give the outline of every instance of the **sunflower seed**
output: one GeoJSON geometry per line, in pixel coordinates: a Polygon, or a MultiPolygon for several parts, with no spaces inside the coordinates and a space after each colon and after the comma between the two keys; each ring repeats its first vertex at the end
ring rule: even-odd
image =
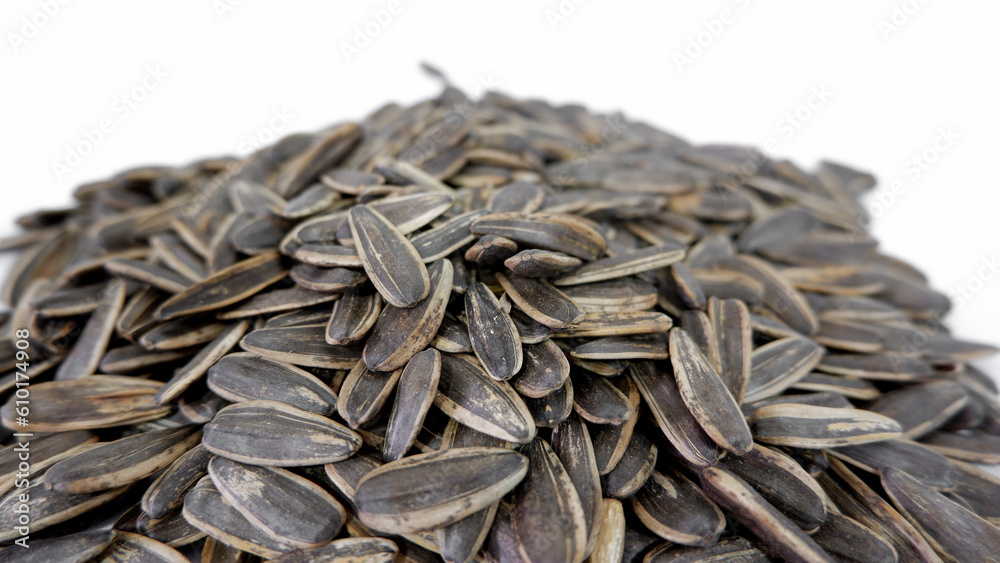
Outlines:
{"type": "Polygon", "coordinates": [[[336,563],[390,563],[396,559],[399,549],[394,542],[384,538],[362,537],[337,539],[322,547],[308,550],[294,551],[270,560],[274,563],[306,563],[313,562],[336,563]]]}
{"type": "Polygon", "coordinates": [[[684,248],[678,245],[668,244],[666,245],[647,247],[633,252],[595,260],[563,276],[554,279],[553,283],[558,286],[577,285],[613,279],[667,266],[683,259],[685,255],[684,248]]]}
{"type": "Polygon", "coordinates": [[[441,372],[441,355],[437,350],[428,349],[415,355],[407,364],[400,375],[396,399],[388,423],[383,458],[390,463],[403,457],[413,444],[423,424],[425,417],[433,402],[441,372]]]}
{"type": "Polygon", "coordinates": [[[763,260],[758,258],[746,255],[742,255],[736,258],[728,260],[719,264],[723,269],[745,275],[762,284],[764,289],[762,297],[763,303],[778,314],[779,318],[801,333],[806,335],[811,334],[818,329],[818,320],[801,293],[783,279],[776,269],[763,260]]]}
{"type": "Polygon", "coordinates": [[[119,258],[108,261],[104,266],[110,273],[149,284],[154,287],[171,294],[179,293],[191,286],[191,281],[184,276],[167,269],[143,261],[119,258]]]}
{"type": "Polygon", "coordinates": [[[381,311],[364,348],[364,360],[368,368],[379,371],[393,371],[402,367],[417,353],[424,349],[432,340],[442,321],[451,292],[454,273],[450,260],[440,260],[431,264],[428,270],[432,291],[423,301],[411,308],[398,307],[390,304],[381,311]]]}
{"type": "Polygon", "coordinates": [[[810,340],[799,337],[793,337],[773,341],[754,350],[751,359],[751,370],[744,401],[751,402],[779,394],[805,376],[823,360],[823,348],[810,340]]]}
{"type": "MultiPolygon", "coordinates": [[[[639,417],[635,416],[618,425],[603,425],[597,426],[592,429],[593,442],[599,474],[604,475],[611,471],[620,460],[629,444],[639,417]]],[[[621,391],[624,386],[630,403],[638,410],[641,398],[637,388],[630,378],[624,377],[616,381],[621,391]]]]}
{"type": "Polygon", "coordinates": [[[340,389],[340,393],[337,403],[337,411],[352,428],[356,429],[375,418],[393,391],[402,373],[402,368],[389,372],[378,372],[368,369],[363,361],[359,361],[348,374],[340,389]]]}
{"type": "Polygon", "coordinates": [[[354,500],[358,508],[358,517],[367,525],[376,529],[406,532],[429,530],[452,523],[488,507],[516,486],[524,478],[528,468],[528,461],[517,452],[500,448],[458,448],[439,452],[412,456],[384,465],[365,475],[359,483],[354,500]],[[428,478],[440,485],[434,489],[429,488],[428,478]]]}
{"type": "Polygon", "coordinates": [[[382,309],[382,301],[378,293],[350,293],[345,295],[335,303],[327,324],[326,340],[329,344],[343,346],[353,344],[363,339],[375,324],[382,309]]]}
{"type": "Polygon", "coordinates": [[[597,532],[594,548],[588,559],[591,563],[612,563],[621,561],[624,549],[626,522],[621,502],[616,499],[606,498],[601,500],[599,520],[601,524],[597,532]]]}
{"type": "Polygon", "coordinates": [[[29,306],[41,316],[52,318],[73,316],[91,314],[100,304],[99,296],[101,289],[101,284],[92,284],[80,287],[61,288],[50,294],[40,296],[30,301],[29,306]]]}
{"type": "Polygon", "coordinates": [[[866,379],[892,381],[910,381],[924,378],[931,375],[933,371],[929,365],[917,359],[893,353],[866,354],[865,355],[831,354],[825,354],[816,368],[822,371],[834,374],[851,376],[866,379]]]}
{"type": "Polygon", "coordinates": [[[595,376],[579,370],[570,373],[574,391],[574,410],[582,417],[588,421],[597,424],[620,424],[636,415],[636,410],[627,396],[610,382],[607,378],[595,376]]]}
{"type": "Polygon", "coordinates": [[[835,376],[814,372],[808,374],[790,387],[791,389],[821,392],[833,392],[848,398],[863,400],[870,400],[878,398],[881,394],[876,386],[868,381],[844,376],[835,376]]]}
{"type": "Polygon", "coordinates": [[[670,333],[670,353],[675,377],[680,395],[688,409],[709,436],[721,447],[738,455],[745,453],[751,448],[753,440],[746,422],[735,400],[726,387],[725,383],[687,334],[682,328],[673,328],[670,333]]]}
{"type": "Polygon", "coordinates": [[[881,481],[886,492],[894,504],[911,523],[922,532],[941,555],[958,561],[995,559],[1000,545],[1000,530],[974,513],[949,500],[941,494],[926,487],[919,481],[899,469],[887,468],[881,472],[881,481]]]}
{"type": "Polygon", "coordinates": [[[109,350],[101,360],[98,367],[101,372],[126,374],[147,371],[150,367],[159,366],[187,358],[194,354],[195,350],[190,348],[177,350],[151,351],[138,344],[131,344],[109,350]]]}
{"type": "Polygon", "coordinates": [[[71,380],[90,375],[96,372],[101,358],[105,353],[113,332],[116,320],[124,305],[126,294],[126,286],[122,280],[113,280],[107,284],[100,294],[98,306],[88,320],[74,347],[57,368],[55,378],[59,380],[71,380]]]}
{"type": "Polygon", "coordinates": [[[828,495],[845,514],[885,537],[896,550],[900,561],[941,561],[925,538],[878,493],[873,490],[838,460],[834,459],[829,464],[833,471],[821,474],[818,480],[828,495]]]}
{"type": "Polygon", "coordinates": [[[511,523],[519,555],[525,561],[537,563],[544,561],[575,563],[582,562],[585,557],[588,537],[584,510],[572,480],[548,443],[537,438],[522,450],[527,457],[527,474],[514,493],[511,523]]]}
{"type": "Polygon", "coordinates": [[[811,537],[831,555],[842,561],[864,561],[892,563],[898,560],[898,555],[890,543],[879,534],[856,521],[843,515],[834,513],[829,515],[827,522],[815,533],[811,537]]]}
{"type": "Polygon", "coordinates": [[[786,560],[808,562],[828,562],[832,560],[825,551],[791,521],[777,510],[741,478],[727,470],[717,467],[708,467],[701,471],[701,484],[708,497],[731,514],[766,544],[770,549],[786,560]]]}
{"type": "Polygon", "coordinates": [[[148,538],[174,548],[186,546],[205,538],[206,534],[194,527],[184,519],[183,514],[178,511],[163,518],[154,519],[141,512],[136,519],[135,526],[136,531],[148,538]]]}
{"type": "Polygon", "coordinates": [[[742,479],[757,491],[761,496],[803,530],[811,532],[819,528],[827,519],[823,491],[813,478],[793,459],[777,451],[755,444],[751,450],[742,456],[728,456],[720,462],[721,467],[742,479]]]}
{"type": "Polygon", "coordinates": [[[170,380],[159,389],[155,398],[158,403],[163,404],[174,400],[194,382],[216,365],[243,337],[249,327],[249,321],[240,321],[227,328],[209,344],[203,348],[186,364],[172,376],[170,380]]]}
{"type": "Polygon", "coordinates": [[[634,433],[631,438],[620,459],[606,474],[602,475],[602,486],[607,495],[620,499],[629,498],[642,488],[653,472],[658,455],[658,447],[641,433],[634,433]]]}
{"type": "Polygon", "coordinates": [[[696,563],[700,561],[717,561],[729,563],[765,563],[771,560],[746,539],[741,537],[721,538],[715,545],[708,547],[675,547],[671,542],[666,542],[647,552],[643,561],[650,563],[696,563]]]}
{"type": "Polygon", "coordinates": [[[899,422],[906,437],[915,439],[937,429],[966,405],[969,397],[958,383],[947,381],[929,383],[909,386],[885,394],[866,408],[870,411],[887,416],[899,422]]]}
{"type": "MultiPolygon", "coordinates": [[[[28,425],[20,427],[27,431],[54,432],[111,427],[158,419],[169,413],[172,407],[158,405],[153,398],[163,383],[126,376],[94,375],[74,380],[37,383],[32,386],[31,393],[36,403],[30,412],[32,416],[28,425]]],[[[13,397],[0,410],[4,424],[8,426],[15,425],[16,415],[13,397]]]]}
{"type": "Polygon", "coordinates": [[[667,332],[672,327],[672,321],[670,317],[662,313],[649,311],[632,312],[587,314],[583,320],[565,328],[557,330],[554,335],[560,338],[585,337],[619,336],[641,334],[647,334],[667,332]]]}
{"type": "Polygon", "coordinates": [[[368,276],[379,292],[388,303],[401,308],[410,308],[425,298],[430,291],[431,286],[427,271],[419,254],[397,228],[378,212],[362,205],[352,208],[349,216],[352,234],[357,241],[357,246],[362,263],[368,276]]]}
{"type": "Polygon", "coordinates": [[[281,543],[302,549],[318,547],[329,542],[337,533],[346,519],[346,512],[338,502],[318,485],[285,469],[260,467],[245,465],[220,457],[214,457],[209,464],[208,471],[213,483],[219,491],[244,517],[267,535],[281,543]]]}
{"type": "Polygon", "coordinates": [[[959,433],[935,431],[920,438],[922,444],[935,451],[949,457],[974,463],[995,464],[1000,463],[1000,436],[979,432],[959,433]]]}
{"type": "Polygon", "coordinates": [[[497,279],[512,301],[529,316],[544,325],[554,329],[560,329],[568,327],[583,320],[585,315],[569,297],[559,290],[543,280],[525,277],[512,274],[508,276],[497,273],[497,279]]]}
{"type": "Polygon", "coordinates": [[[53,465],[44,475],[45,484],[55,490],[68,494],[92,493],[115,488],[134,483],[152,475],[171,464],[174,460],[196,444],[201,438],[200,432],[194,427],[181,427],[172,429],[153,431],[123,438],[80,453],[53,465]]]}
{"type": "Polygon", "coordinates": [[[586,553],[592,552],[595,546],[602,522],[602,489],[592,442],[586,424],[578,417],[571,417],[555,427],[552,433],[552,447],[574,485],[581,502],[588,535],[586,553]]]}
{"type": "Polygon", "coordinates": [[[475,557],[484,543],[493,525],[500,502],[493,503],[487,508],[464,518],[452,524],[436,529],[436,538],[441,557],[448,563],[466,563],[475,557]]]}
{"type": "Polygon", "coordinates": [[[329,244],[313,244],[307,243],[297,247],[289,253],[291,257],[300,262],[320,267],[330,267],[359,268],[363,267],[363,262],[356,248],[329,244]]]}
{"type": "Polygon", "coordinates": [[[306,264],[298,264],[289,270],[290,277],[300,286],[311,291],[325,293],[341,293],[354,291],[367,282],[367,277],[362,273],[344,268],[323,268],[306,264]]]}
{"type": "Polygon", "coordinates": [[[280,257],[275,253],[265,253],[234,264],[193,285],[169,299],[159,307],[156,313],[159,319],[168,320],[187,315],[215,310],[238,302],[252,296],[262,289],[282,279],[288,274],[281,266],[280,257]]]}
{"type": "Polygon", "coordinates": [[[136,335],[156,324],[154,312],[167,298],[165,294],[151,288],[146,288],[136,293],[126,302],[115,323],[115,331],[120,335],[133,341],[136,335]]]}
{"type": "Polygon", "coordinates": [[[340,461],[354,454],[361,446],[361,439],[348,429],[324,417],[274,401],[250,401],[229,406],[221,410],[211,422],[205,426],[202,444],[213,453],[242,463],[283,467],[313,465],[340,461]]]}
{"type": "Polygon", "coordinates": [[[570,417],[574,408],[574,391],[571,379],[567,379],[561,387],[540,398],[523,397],[523,401],[531,415],[535,426],[541,428],[552,428],[570,417]]]}
{"type": "Polygon", "coordinates": [[[465,260],[484,266],[488,266],[503,262],[515,254],[518,250],[517,243],[509,239],[494,235],[483,235],[471,246],[466,251],[464,255],[465,260]]]}
{"type": "Polygon", "coordinates": [[[14,528],[19,525],[20,514],[14,510],[25,503],[24,499],[30,499],[31,530],[37,532],[66,521],[100,507],[125,493],[129,487],[123,487],[99,492],[78,494],[67,494],[48,488],[40,477],[32,480],[21,490],[8,493],[0,502],[0,523],[3,531],[0,531],[0,541],[7,542],[22,535],[14,528]]]}
{"type": "Polygon", "coordinates": [[[324,473],[329,480],[340,493],[352,503],[356,492],[357,486],[363,476],[382,465],[381,457],[376,451],[366,447],[362,447],[358,454],[343,461],[329,463],[324,466],[324,473]]]}
{"type": "Polygon", "coordinates": [[[646,403],[649,407],[660,429],[682,457],[688,462],[699,467],[705,467],[715,462],[720,456],[715,443],[705,432],[687,408],[683,401],[669,365],[665,366],[649,361],[632,363],[630,374],[646,403]]]}
{"type": "Polygon", "coordinates": [[[536,398],[545,396],[560,388],[569,376],[570,372],[570,365],[563,353],[554,342],[549,340],[536,344],[524,344],[523,349],[523,365],[519,373],[510,381],[516,391],[525,397],[536,398]]]}
{"type": "Polygon", "coordinates": [[[526,247],[560,252],[583,259],[594,260],[605,250],[606,242],[603,236],[587,223],[573,215],[540,213],[528,214],[512,212],[491,214],[479,218],[472,225],[472,233],[479,235],[492,234],[510,239],[526,247]]]}
{"type": "Polygon", "coordinates": [[[320,179],[322,183],[339,192],[349,195],[356,195],[361,192],[361,188],[368,186],[380,185],[385,183],[385,178],[378,174],[356,170],[340,168],[335,168],[322,175],[320,179]]]}
{"type": "Polygon", "coordinates": [[[593,340],[576,347],[570,352],[573,358],[589,360],[618,359],[665,359],[669,356],[666,343],[658,340],[644,340],[636,338],[618,337],[606,337],[593,340]]]}
{"type": "Polygon", "coordinates": [[[243,349],[276,361],[302,366],[337,369],[351,369],[361,358],[361,350],[355,347],[341,346],[332,346],[326,342],[326,328],[323,324],[291,327],[265,328],[252,331],[246,335],[240,343],[243,349]]]}
{"type": "Polygon", "coordinates": [[[949,490],[955,487],[958,478],[957,471],[948,459],[917,443],[900,440],[891,440],[877,444],[867,444],[834,448],[827,450],[828,453],[862,470],[878,474],[885,468],[894,468],[902,470],[912,477],[919,480],[927,486],[939,490],[949,490]]]}
{"type": "Polygon", "coordinates": [[[671,471],[666,474],[654,471],[644,485],[631,500],[631,505],[637,516],[649,529],[662,538],[684,545],[705,546],[715,543],[725,525],[725,519],[721,510],[705,494],[699,487],[681,474],[671,471]]]}
{"type": "Polygon", "coordinates": [[[902,435],[900,425],[893,420],[878,414],[856,409],[821,407],[787,403],[766,406],[757,410],[749,417],[754,438],[765,443],[810,449],[853,445],[892,439],[902,435]]]}
{"type": "Polygon", "coordinates": [[[820,225],[814,214],[800,207],[789,207],[776,209],[747,226],[739,235],[736,240],[738,248],[742,252],[748,253],[786,241],[795,239],[807,235],[820,225]]]}
{"type": "Polygon", "coordinates": [[[470,230],[472,223],[480,217],[486,214],[486,210],[477,210],[458,215],[433,228],[414,236],[410,241],[425,263],[434,261],[445,257],[473,241],[475,237],[470,230]]]}
{"type": "Polygon", "coordinates": [[[442,355],[442,369],[434,404],[445,413],[459,422],[486,434],[517,443],[528,443],[535,437],[535,429],[531,414],[524,402],[506,382],[493,380],[485,371],[474,357],[451,355],[442,355]]]}
{"type": "Polygon", "coordinates": [[[582,259],[559,252],[534,249],[529,249],[521,251],[506,259],[503,264],[515,274],[527,277],[542,278],[564,273],[579,267],[583,264],[582,259]]]}
{"type": "Polygon", "coordinates": [[[709,357],[714,364],[716,370],[737,403],[742,403],[752,374],[752,331],[749,312],[745,304],[739,300],[727,299],[720,300],[714,298],[708,301],[708,315],[712,328],[713,344],[709,349],[709,357]]]}
{"type": "Polygon", "coordinates": [[[283,544],[270,537],[259,529],[230,504],[215,487],[207,475],[184,497],[183,510],[183,517],[193,526],[221,542],[247,552],[269,559],[278,557],[283,553],[295,550],[294,546],[283,544]]]}
{"type": "Polygon", "coordinates": [[[355,123],[345,123],[336,127],[328,134],[314,143],[305,151],[296,157],[293,163],[285,169],[279,177],[274,190],[276,194],[284,198],[289,198],[295,196],[315,179],[322,171],[332,167],[341,161],[359,141],[362,136],[361,128],[355,123]]]}
{"type": "Polygon", "coordinates": [[[467,326],[461,321],[451,315],[446,313],[439,328],[437,333],[431,342],[431,346],[445,353],[464,354],[473,353],[471,342],[469,335],[467,326]]]}
{"type": "Polygon", "coordinates": [[[138,343],[149,350],[163,351],[168,350],[175,350],[204,344],[213,340],[224,332],[229,325],[222,323],[208,323],[192,318],[181,318],[156,325],[140,337],[138,343]]]}
{"type": "Polygon", "coordinates": [[[207,387],[222,398],[235,403],[259,400],[277,401],[307,411],[326,416],[332,415],[336,411],[337,397],[329,387],[314,375],[295,366],[246,353],[233,353],[223,357],[208,370],[207,387]]]}
{"type": "Polygon", "coordinates": [[[54,538],[32,541],[30,545],[30,555],[24,553],[20,559],[18,553],[11,550],[24,549],[19,546],[12,546],[0,551],[0,561],[7,563],[35,561],[59,561],[65,563],[84,563],[99,555],[110,545],[115,533],[111,531],[83,531],[54,538]]]}
{"type": "Polygon", "coordinates": [[[114,563],[130,563],[142,561],[154,561],[168,563],[184,563],[189,560],[175,549],[163,543],[139,534],[122,531],[116,531],[113,540],[110,545],[101,555],[99,560],[114,563]]]}
{"type": "Polygon", "coordinates": [[[328,209],[341,198],[341,194],[323,183],[317,183],[310,186],[291,199],[278,211],[283,218],[293,219],[310,216],[328,209]]]}
{"type": "Polygon", "coordinates": [[[207,474],[207,467],[211,454],[200,445],[196,445],[178,458],[158,476],[143,495],[141,505],[143,512],[153,518],[162,518],[182,506],[184,494],[200,479],[207,474]]]}

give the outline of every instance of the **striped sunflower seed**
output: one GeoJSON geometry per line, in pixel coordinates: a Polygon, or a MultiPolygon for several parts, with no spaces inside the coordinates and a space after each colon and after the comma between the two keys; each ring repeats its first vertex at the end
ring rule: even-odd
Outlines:
{"type": "Polygon", "coordinates": [[[718,373],[683,329],[678,327],[670,331],[670,355],[679,394],[690,412],[709,436],[721,447],[738,455],[745,453],[750,450],[753,440],[749,427],[735,400],[718,373]]]}
{"type": "Polygon", "coordinates": [[[213,483],[222,496],[250,522],[260,530],[280,543],[303,549],[319,547],[329,542],[338,532],[346,519],[346,511],[333,497],[318,485],[285,469],[245,465],[220,457],[214,457],[208,465],[208,473],[213,483]]]}
{"type": "Polygon", "coordinates": [[[44,477],[46,485],[54,490],[68,494],[93,493],[116,488],[131,484],[153,475],[168,466],[178,457],[197,444],[201,437],[200,431],[194,427],[181,427],[172,429],[152,431],[127,437],[101,445],[63,460],[49,468],[44,477]]]}
{"type": "Polygon", "coordinates": [[[501,448],[456,448],[444,451],[412,456],[386,464],[365,475],[359,483],[354,498],[362,522],[376,529],[398,532],[411,532],[434,529],[452,523],[486,508],[510,491],[523,479],[528,469],[528,460],[516,452],[501,448]],[[438,488],[429,487],[428,478],[438,482],[438,488]]]}
{"type": "Polygon", "coordinates": [[[810,449],[853,445],[892,439],[902,436],[901,426],[892,419],[872,412],[857,409],[821,407],[790,403],[782,403],[767,406],[756,410],[749,419],[754,438],[765,443],[810,449]]]}
{"type": "Polygon", "coordinates": [[[314,465],[343,460],[357,452],[361,445],[360,437],[346,428],[324,417],[279,402],[258,400],[231,405],[221,410],[210,423],[205,426],[202,444],[213,453],[242,463],[282,467],[314,465]]]}
{"type": "Polygon", "coordinates": [[[470,327],[469,332],[471,344],[476,356],[491,377],[499,381],[506,381],[520,371],[523,363],[523,351],[516,327],[507,312],[503,311],[497,299],[485,284],[478,282],[471,285],[465,295],[465,311],[470,327]]]}
{"type": "Polygon", "coordinates": [[[413,246],[394,225],[378,212],[367,207],[357,206],[352,208],[349,216],[352,234],[357,241],[358,252],[367,275],[387,303],[402,308],[411,308],[427,296],[431,287],[429,276],[421,258],[413,246]]]}
{"type": "Polygon", "coordinates": [[[513,508],[510,517],[518,555],[525,561],[539,563],[543,561],[574,563],[582,562],[586,556],[588,534],[585,513],[572,479],[549,444],[540,438],[524,447],[523,452],[527,457],[526,474],[514,493],[513,508]]]}

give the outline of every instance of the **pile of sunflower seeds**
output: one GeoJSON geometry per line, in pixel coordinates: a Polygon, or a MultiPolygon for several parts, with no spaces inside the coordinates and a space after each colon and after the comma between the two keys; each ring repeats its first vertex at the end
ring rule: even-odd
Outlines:
{"type": "Polygon", "coordinates": [[[1000,553],[1000,481],[974,464],[1000,464],[1000,404],[993,381],[969,363],[998,349],[953,338],[940,322],[950,305],[913,267],[883,254],[867,232],[860,197],[876,183],[871,175],[825,161],[814,174],[749,148],[725,145],[698,146],[624,117],[491,93],[476,101],[448,86],[439,97],[406,108],[390,103],[361,121],[286,138],[244,159],[214,158],[179,167],[142,167],[75,190],[76,206],[21,217],[22,233],[0,243],[22,254],[1,292],[11,309],[2,318],[0,496],[0,561],[149,561],[506,562],[873,561],[996,561],[1000,553]],[[23,504],[30,513],[30,549],[15,544],[23,504]],[[18,473],[18,440],[30,442],[30,475],[18,473]]]}

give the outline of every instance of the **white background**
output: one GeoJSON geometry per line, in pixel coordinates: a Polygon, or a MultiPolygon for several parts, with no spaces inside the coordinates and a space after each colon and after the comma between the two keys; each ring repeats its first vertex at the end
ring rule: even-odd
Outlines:
{"type": "MultiPolygon", "coordinates": [[[[541,97],[560,102],[579,102],[599,111],[621,110],[697,142],[775,143],[771,154],[811,167],[822,157],[852,164],[877,174],[881,199],[869,202],[883,251],[917,263],[946,294],[964,285],[971,293],[949,318],[957,336],[999,344],[1000,277],[981,265],[1000,256],[997,184],[1000,85],[1000,3],[987,1],[857,0],[819,3],[788,0],[720,0],[688,3],[591,0],[476,2],[405,0],[362,2],[211,0],[161,2],[4,0],[0,5],[0,106],[3,118],[0,124],[0,234],[12,233],[11,220],[21,212],[67,204],[73,187],[137,164],[179,164],[202,156],[246,153],[257,139],[360,117],[388,100],[408,103],[435,94],[440,86],[420,73],[418,61],[433,62],[470,94],[485,85],[519,97],[541,97]],[[80,162],[67,164],[67,152],[105,119],[112,128],[80,162]],[[923,170],[911,160],[930,148],[935,161],[923,170]],[[122,95],[144,98],[127,106],[122,95]],[[290,115],[286,123],[271,118],[277,113],[290,115]],[[67,165],[59,175],[53,164],[67,165]]],[[[1000,375],[1000,359],[978,364],[1000,375]]]]}

